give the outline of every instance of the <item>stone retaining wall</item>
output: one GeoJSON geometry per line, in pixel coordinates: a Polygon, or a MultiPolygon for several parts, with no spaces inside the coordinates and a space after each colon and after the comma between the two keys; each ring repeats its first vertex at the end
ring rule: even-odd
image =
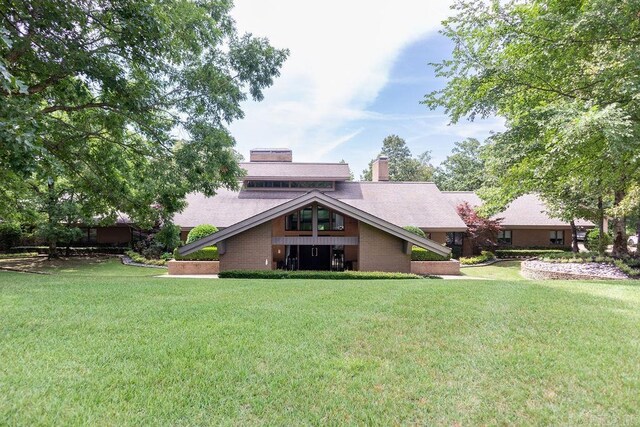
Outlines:
{"type": "Polygon", "coordinates": [[[411,261],[411,273],[421,275],[460,275],[460,264],[458,260],[450,260],[448,261],[411,261]]]}
{"type": "Polygon", "coordinates": [[[172,260],[168,262],[168,275],[187,275],[210,274],[218,274],[220,270],[219,267],[219,261],[180,261],[172,260]]]}

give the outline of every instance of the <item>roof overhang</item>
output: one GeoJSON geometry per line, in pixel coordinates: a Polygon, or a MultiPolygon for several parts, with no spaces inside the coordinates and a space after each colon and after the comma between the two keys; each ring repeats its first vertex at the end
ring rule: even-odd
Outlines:
{"type": "Polygon", "coordinates": [[[266,222],[284,215],[313,203],[317,203],[365,223],[414,245],[427,249],[441,255],[445,256],[451,253],[451,249],[432,240],[420,237],[398,226],[318,191],[314,190],[239,222],[228,227],[216,233],[179,248],[179,254],[187,255],[205,247],[211,246],[266,222]]]}

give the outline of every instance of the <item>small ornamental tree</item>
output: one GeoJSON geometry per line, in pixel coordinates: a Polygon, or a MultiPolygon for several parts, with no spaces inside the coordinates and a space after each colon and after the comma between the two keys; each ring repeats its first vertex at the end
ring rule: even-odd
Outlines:
{"type": "Polygon", "coordinates": [[[456,209],[458,214],[466,225],[468,229],[467,234],[471,242],[474,254],[479,253],[482,248],[492,247],[496,245],[497,234],[501,229],[501,218],[495,219],[486,218],[480,215],[466,202],[458,205],[456,209]]]}
{"type": "Polygon", "coordinates": [[[208,236],[219,231],[215,226],[207,224],[202,224],[193,228],[188,234],[186,243],[188,244],[208,236]]]}

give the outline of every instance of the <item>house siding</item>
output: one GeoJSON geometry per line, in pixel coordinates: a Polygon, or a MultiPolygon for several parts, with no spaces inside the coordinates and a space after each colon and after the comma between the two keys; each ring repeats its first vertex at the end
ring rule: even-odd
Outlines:
{"type": "Polygon", "coordinates": [[[403,252],[403,240],[375,228],[360,221],[359,226],[360,243],[359,247],[358,268],[361,271],[401,272],[407,273],[411,273],[411,260],[410,255],[403,252]]]}
{"type": "Polygon", "coordinates": [[[272,249],[271,245],[272,231],[272,225],[270,221],[243,232],[225,240],[226,248],[225,253],[220,255],[220,271],[224,271],[241,269],[248,270],[272,270],[272,249]]]}

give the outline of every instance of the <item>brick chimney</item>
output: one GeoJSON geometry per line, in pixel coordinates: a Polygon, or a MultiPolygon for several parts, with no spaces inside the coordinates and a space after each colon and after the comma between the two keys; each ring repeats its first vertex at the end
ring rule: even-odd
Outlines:
{"type": "Polygon", "coordinates": [[[374,182],[385,181],[389,181],[389,172],[388,157],[381,154],[374,162],[372,166],[372,181],[374,182]]]}

